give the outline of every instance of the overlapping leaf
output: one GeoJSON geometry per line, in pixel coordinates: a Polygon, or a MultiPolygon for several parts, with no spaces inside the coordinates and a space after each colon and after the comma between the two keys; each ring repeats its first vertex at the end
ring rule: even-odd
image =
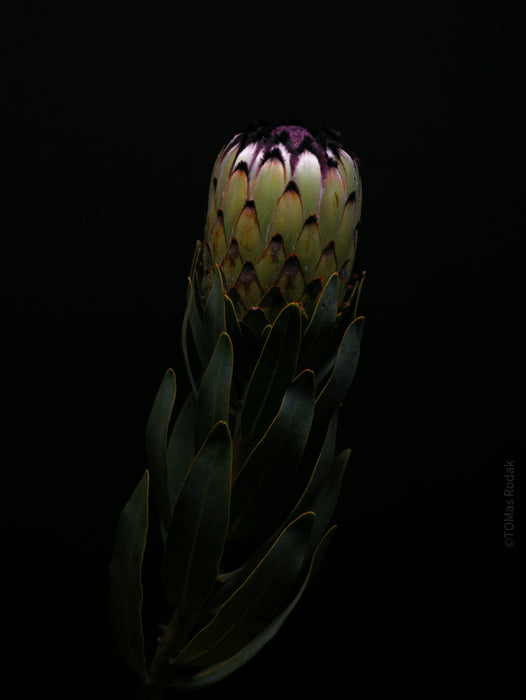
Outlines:
{"type": "Polygon", "coordinates": [[[249,383],[241,417],[241,431],[247,441],[257,441],[265,431],[279,409],[284,393],[295,373],[297,363],[301,333],[301,324],[300,311],[297,304],[288,304],[279,314],[271,329],[249,383]]]}
{"type": "Polygon", "coordinates": [[[263,530],[270,531],[280,523],[273,520],[272,515],[282,516],[283,510],[281,499],[301,462],[309,434],[314,411],[315,380],[312,370],[305,370],[292,383],[284,395],[278,414],[263,437],[250,454],[233,486],[232,494],[230,538],[237,539],[245,537],[257,528],[259,533],[263,530]]]}
{"type": "Polygon", "coordinates": [[[188,318],[194,342],[202,367],[206,367],[212,351],[213,346],[203,320],[204,312],[198,289],[197,276],[194,272],[193,277],[189,279],[190,289],[190,303],[188,313],[188,318]]]}
{"type": "Polygon", "coordinates": [[[333,462],[330,470],[326,477],[320,490],[316,492],[312,501],[312,509],[316,514],[316,519],[311,534],[307,556],[308,556],[328,526],[333,516],[337,503],[341,489],[342,482],[349,459],[351,453],[351,449],[346,449],[337,455],[333,462]]]}
{"type": "Polygon", "coordinates": [[[144,679],[146,675],[142,621],[142,610],[143,592],[141,572],[148,528],[148,505],[149,475],[146,471],[124,508],[117,523],[113,555],[109,571],[109,588],[110,622],[116,646],[123,659],[130,668],[144,679]]]}
{"type": "Polygon", "coordinates": [[[145,445],[147,462],[150,469],[153,489],[155,496],[163,533],[165,535],[169,523],[171,511],[169,499],[167,468],[167,434],[176,394],[176,378],[173,370],[169,369],[165,374],[153,404],[146,428],[145,445]]]}
{"type": "Polygon", "coordinates": [[[360,317],[351,323],[343,335],[332,371],[322,391],[316,399],[316,420],[320,420],[330,415],[343,401],[349,389],[357,369],[360,351],[360,345],[364,322],[364,317],[360,317]]]}
{"type": "Polygon", "coordinates": [[[181,689],[188,690],[195,690],[207,687],[223,679],[245,664],[267,644],[279,630],[298,603],[311,579],[315,574],[322,560],[337,526],[333,526],[325,535],[317,547],[312,557],[310,565],[301,586],[293,598],[258,635],[251,639],[246,645],[241,647],[235,654],[198,672],[192,676],[184,679],[177,675],[173,679],[174,685],[181,689]]]}
{"type": "Polygon", "coordinates": [[[171,603],[178,606],[184,611],[193,612],[199,609],[211,591],[217,576],[227,531],[229,514],[232,452],[230,433],[226,422],[219,422],[213,428],[194,460],[173,511],[164,551],[163,566],[163,582],[166,595],[171,603]]]}
{"type": "Polygon", "coordinates": [[[190,324],[190,319],[193,303],[193,290],[191,278],[188,278],[187,283],[187,301],[181,331],[181,341],[184,360],[188,376],[194,395],[197,396],[197,390],[194,378],[194,373],[191,360],[189,348],[189,336],[188,332],[190,324]]]}
{"type": "Polygon", "coordinates": [[[176,502],[195,455],[196,405],[195,394],[191,392],[182,407],[175,421],[168,441],[167,458],[167,470],[168,488],[170,503],[170,514],[176,502]]]}
{"type": "Polygon", "coordinates": [[[228,295],[224,295],[225,317],[226,328],[232,340],[234,345],[240,341],[242,337],[240,325],[237,316],[233,302],[228,295]]]}
{"type": "Polygon", "coordinates": [[[302,339],[301,352],[302,366],[316,369],[327,345],[331,333],[334,327],[336,319],[338,304],[339,285],[338,274],[334,273],[328,280],[319,297],[313,314],[302,339]]]}
{"type": "Polygon", "coordinates": [[[233,363],[233,348],[229,335],[223,331],[219,336],[216,346],[205,371],[200,386],[197,401],[196,430],[197,446],[201,445],[212,428],[218,421],[228,422],[229,413],[230,391],[232,379],[233,363]]]}
{"type": "Polygon", "coordinates": [[[335,456],[337,427],[338,423],[338,410],[336,410],[333,415],[329,424],[322,447],[307,485],[296,505],[292,514],[292,517],[309,510],[316,512],[313,507],[317,495],[322,488],[333,465],[335,456]]]}
{"type": "Polygon", "coordinates": [[[223,286],[221,273],[216,263],[211,289],[207,298],[204,313],[204,324],[211,348],[215,346],[220,334],[226,330],[225,319],[225,305],[223,291],[223,286]]]}
{"type": "Polygon", "coordinates": [[[304,513],[287,526],[268,553],[243,583],[217,612],[209,624],[202,629],[174,659],[174,665],[196,666],[201,667],[222,662],[236,654],[248,643],[261,633],[278,613],[285,598],[295,581],[302,566],[314,518],[313,513],[304,513]]]}

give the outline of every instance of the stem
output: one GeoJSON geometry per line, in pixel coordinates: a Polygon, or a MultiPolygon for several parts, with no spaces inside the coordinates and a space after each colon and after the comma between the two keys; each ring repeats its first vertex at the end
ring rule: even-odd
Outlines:
{"type": "Polygon", "coordinates": [[[166,690],[168,686],[166,681],[162,681],[161,679],[157,679],[149,678],[144,685],[143,690],[142,697],[146,700],[164,700],[166,690]]]}
{"type": "Polygon", "coordinates": [[[168,626],[159,643],[149,670],[148,678],[143,689],[143,696],[149,700],[163,700],[166,691],[170,684],[170,677],[173,673],[173,668],[170,662],[183,647],[194,623],[195,615],[181,610],[176,610],[173,615],[168,626]]]}

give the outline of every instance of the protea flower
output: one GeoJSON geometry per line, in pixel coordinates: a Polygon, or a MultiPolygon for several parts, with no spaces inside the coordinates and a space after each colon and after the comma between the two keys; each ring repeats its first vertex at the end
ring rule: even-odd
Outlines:
{"type": "Polygon", "coordinates": [[[110,594],[115,641],[125,661],[143,678],[147,692],[160,699],[169,685],[191,690],[217,682],[246,662],[274,636],[299,600],[335,529],[331,522],[350,450],[336,451],[337,416],[357,369],[363,321],[356,313],[361,281],[350,284],[361,202],[361,186],[355,159],[343,150],[332,133],[315,137],[301,126],[284,126],[273,129],[257,129],[234,137],[218,156],[212,177],[204,242],[198,242],[190,273],[182,339],[191,392],[177,407],[175,373],[168,369],[158,391],[146,429],[147,470],[119,518],[110,575],[110,594]],[[164,627],[151,666],[146,667],[141,617],[142,603],[141,567],[149,520],[150,481],[159,519],[163,545],[162,584],[172,612],[169,624],[164,627]]]}
{"type": "Polygon", "coordinates": [[[323,285],[335,271],[339,276],[339,298],[341,302],[350,278],[356,249],[357,227],[360,219],[362,192],[356,159],[343,150],[336,134],[324,132],[316,139],[305,128],[297,126],[280,126],[273,129],[258,128],[248,133],[236,135],[219,153],[211,179],[205,235],[205,254],[220,267],[225,287],[234,301],[238,315],[242,317],[248,309],[259,306],[273,313],[287,302],[297,301],[310,310],[323,285]]]}

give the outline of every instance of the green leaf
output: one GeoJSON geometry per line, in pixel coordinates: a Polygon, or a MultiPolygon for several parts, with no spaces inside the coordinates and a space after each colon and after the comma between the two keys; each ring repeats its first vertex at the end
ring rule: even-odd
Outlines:
{"type": "Polygon", "coordinates": [[[199,390],[197,402],[197,419],[196,437],[198,447],[202,444],[212,428],[219,421],[228,422],[230,394],[233,366],[233,350],[232,343],[228,334],[224,331],[219,337],[215,348],[204,374],[199,390]]]}
{"type": "Polygon", "coordinates": [[[109,569],[109,589],[110,623],[116,646],[121,656],[128,666],[142,678],[146,678],[143,631],[142,626],[142,609],[143,593],[141,573],[148,527],[148,503],[149,475],[147,470],[124,508],[119,518],[116,529],[113,557],[109,569]]]}
{"type": "Polygon", "coordinates": [[[301,586],[292,600],[261,632],[232,656],[222,661],[197,672],[193,677],[183,679],[177,676],[173,679],[173,684],[182,690],[196,690],[207,687],[223,679],[242,666],[257,654],[275,635],[283,625],[300,600],[310,581],[319,567],[337,526],[333,526],[321,540],[312,557],[309,568],[301,586]]]}
{"type": "Polygon", "coordinates": [[[238,343],[242,338],[242,334],[241,330],[233,302],[228,295],[224,295],[225,314],[226,328],[234,344],[238,343]]]}
{"type": "Polygon", "coordinates": [[[271,530],[281,522],[282,516],[290,511],[290,507],[283,512],[282,497],[290,483],[302,459],[309,434],[314,411],[315,380],[312,370],[305,370],[294,381],[284,395],[278,414],[263,437],[250,454],[233,486],[232,493],[230,539],[239,539],[245,537],[252,531],[257,528],[259,532],[271,530]]]}
{"type": "Polygon", "coordinates": [[[176,378],[173,370],[169,369],[165,374],[153,404],[146,428],[146,456],[151,475],[152,485],[160,518],[163,535],[165,535],[170,521],[171,508],[169,500],[167,469],[167,440],[168,428],[174,404],[176,393],[176,378]]]}
{"type": "MultiPolygon", "coordinates": [[[[214,614],[241,585],[255,569],[260,562],[262,561],[281,534],[281,530],[274,537],[270,539],[251,553],[241,566],[234,570],[220,573],[217,579],[217,585],[212,594],[207,602],[206,608],[207,614],[214,614]]],[[[287,522],[291,522],[294,518],[292,518],[287,522]]]]}
{"type": "Polygon", "coordinates": [[[203,321],[203,316],[204,312],[202,308],[202,303],[199,294],[199,284],[197,278],[197,273],[195,273],[191,282],[192,293],[191,296],[191,302],[189,312],[189,321],[196,350],[201,363],[202,367],[206,367],[212,351],[213,345],[210,341],[206,328],[203,321]]]}
{"type": "Polygon", "coordinates": [[[333,462],[332,467],[321,488],[314,496],[311,507],[316,514],[316,518],[312,531],[307,556],[314,547],[330,522],[333,516],[339,496],[344,475],[349,459],[351,453],[351,449],[346,449],[337,455],[333,462]]]}
{"type": "Polygon", "coordinates": [[[226,422],[219,422],[214,427],[194,460],[174,508],[164,552],[163,565],[163,583],[166,594],[170,602],[187,612],[197,612],[211,591],[217,576],[227,531],[229,514],[232,451],[230,433],[226,422]]]}
{"type": "Polygon", "coordinates": [[[320,420],[329,415],[342,403],[349,389],[357,369],[360,351],[360,345],[365,317],[360,317],[351,323],[345,332],[340,344],[332,372],[325,386],[316,400],[316,420],[320,420]]]}
{"type": "Polygon", "coordinates": [[[359,281],[352,286],[352,290],[350,295],[346,302],[342,311],[342,320],[347,323],[347,319],[353,320],[357,317],[359,303],[363,285],[365,281],[365,272],[362,272],[362,275],[359,281]]]}
{"type": "Polygon", "coordinates": [[[286,527],[268,553],[244,582],[217,612],[213,618],[187,645],[174,660],[174,665],[205,666],[222,662],[238,652],[267,626],[274,618],[295,581],[301,569],[314,517],[313,513],[304,513],[286,527]]]}
{"type": "Polygon", "coordinates": [[[348,302],[344,303],[337,315],[335,324],[322,353],[318,353],[315,358],[309,357],[316,366],[311,368],[315,369],[317,384],[319,394],[323,390],[325,381],[333,370],[343,336],[351,323],[356,320],[356,315],[360,292],[364,280],[363,276],[359,283],[354,285],[351,296],[348,302]]]}
{"type": "Polygon", "coordinates": [[[268,335],[249,383],[241,417],[241,431],[247,441],[257,441],[265,431],[279,409],[284,393],[295,373],[301,336],[301,322],[299,306],[291,302],[282,310],[276,319],[268,335]]]}
{"type": "Polygon", "coordinates": [[[300,512],[311,511],[316,512],[313,507],[316,497],[323,485],[334,463],[338,420],[338,410],[336,410],[333,415],[329,424],[322,447],[308,483],[295,508],[291,517],[296,517],[300,512]]]}
{"type": "Polygon", "coordinates": [[[211,348],[215,346],[221,333],[226,330],[225,319],[225,305],[224,301],[222,277],[219,267],[215,263],[212,286],[208,295],[204,312],[204,324],[211,348]]]}
{"type": "MultiPolygon", "coordinates": [[[[321,354],[329,336],[335,324],[337,314],[339,286],[338,273],[334,273],[329,279],[320,295],[310,322],[306,329],[302,341],[302,353],[305,352],[309,355],[314,356],[321,354]]],[[[306,366],[311,366],[307,362],[306,366]]]]}
{"type": "Polygon", "coordinates": [[[172,429],[168,443],[167,458],[168,488],[171,508],[172,510],[179,496],[183,484],[195,455],[195,430],[196,400],[194,394],[190,393],[179,413],[172,429]]]}
{"type": "Polygon", "coordinates": [[[187,290],[187,303],[183,319],[181,334],[181,340],[183,355],[188,376],[194,395],[197,396],[197,391],[194,379],[193,374],[188,347],[188,329],[193,301],[193,291],[191,279],[188,277],[187,290]]]}

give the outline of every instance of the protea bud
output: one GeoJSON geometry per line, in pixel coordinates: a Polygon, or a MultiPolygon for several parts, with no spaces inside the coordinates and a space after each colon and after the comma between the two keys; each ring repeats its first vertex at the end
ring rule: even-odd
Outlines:
{"type": "Polygon", "coordinates": [[[280,126],[272,129],[259,128],[235,136],[221,151],[215,164],[210,185],[205,237],[204,264],[217,263],[222,273],[225,287],[234,301],[238,316],[242,318],[248,309],[260,306],[272,315],[287,302],[301,302],[309,313],[321,289],[333,272],[339,274],[339,302],[343,298],[350,278],[355,254],[362,196],[361,185],[356,159],[343,149],[335,132],[321,132],[316,138],[305,128],[297,126],[280,126]]]}
{"type": "Polygon", "coordinates": [[[221,152],[214,167],[204,242],[198,242],[190,273],[182,339],[191,392],[177,407],[175,373],[168,369],[157,394],[147,426],[146,449],[149,468],[124,509],[118,522],[110,581],[112,624],[118,648],[129,666],[139,673],[152,697],[161,698],[167,686],[193,690],[217,682],[246,662],[274,636],[300,599],[334,531],[332,519],[350,450],[336,451],[338,413],[356,373],[364,318],[356,315],[361,282],[349,285],[361,205],[361,187],[355,159],[343,150],[333,135],[314,137],[300,126],[256,130],[233,138],[221,152]],[[151,666],[146,668],[141,616],[142,602],[141,566],[149,522],[150,482],[159,519],[163,548],[161,575],[165,596],[174,613],[162,634],[151,666]]]}

